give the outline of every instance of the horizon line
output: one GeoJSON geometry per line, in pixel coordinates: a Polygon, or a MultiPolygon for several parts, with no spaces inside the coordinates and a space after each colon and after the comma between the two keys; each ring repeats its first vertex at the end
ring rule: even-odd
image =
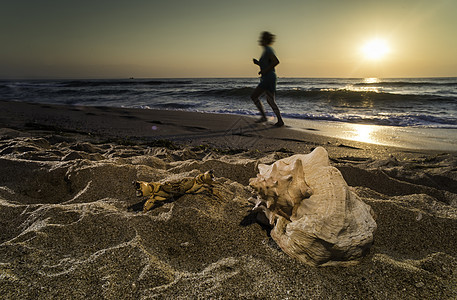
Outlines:
{"type": "MultiPolygon", "coordinates": [[[[0,80],[139,80],[162,79],[166,80],[171,79],[255,79],[261,77],[255,76],[229,76],[225,77],[217,76],[212,76],[204,77],[200,76],[196,77],[97,77],[51,77],[32,76],[28,77],[0,77],[0,80]]],[[[368,76],[364,77],[324,76],[302,76],[304,77],[296,76],[278,76],[278,79],[284,78],[285,79],[366,79],[370,78],[383,79],[407,79],[418,78],[416,79],[425,78],[457,78],[457,75],[453,76],[402,76],[384,77],[368,76]]]]}

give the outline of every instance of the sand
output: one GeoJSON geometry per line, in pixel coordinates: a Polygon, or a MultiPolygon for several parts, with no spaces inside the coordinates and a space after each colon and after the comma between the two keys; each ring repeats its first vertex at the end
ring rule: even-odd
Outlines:
{"type": "Polygon", "coordinates": [[[326,137],[308,132],[256,124],[252,118],[238,116],[116,108],[59,106],[0,101],[0,289],[1,297],[7,299],[182,299],[186,298],[267,299],[457,299],[457,153],[395,148],[326,137]],[[316,145],[328,149],[332,164],[339,169],[350,186],[374,210],[378,227],[371,252],[353,266],[316,268],[301,263],[287,256],[268,235],[268,231],[255,222],[250,214],[251,206],[247,200],[252,194],[247,181],[256,175],[256,163],[268,163],[298,153],[309,153],[316,145]],[[132,180],[161,181],[191,176],[211,169],[215,172],[219,197],[210,194],[188,195],[163,203],[145,214],[137,209],[143,199],[135,197],[132,180]]]}

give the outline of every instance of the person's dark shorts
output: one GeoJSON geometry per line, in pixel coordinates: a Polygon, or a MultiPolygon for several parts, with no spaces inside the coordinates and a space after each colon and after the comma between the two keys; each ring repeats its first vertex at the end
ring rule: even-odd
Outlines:
{"type": "Polygon", "coordinates": [[[259,87],[270,92],[275,93],[276,89],[277,77],[275,73],[276,72],[270,72],[262,76],[260,82],[258,86],[259,87]]]}

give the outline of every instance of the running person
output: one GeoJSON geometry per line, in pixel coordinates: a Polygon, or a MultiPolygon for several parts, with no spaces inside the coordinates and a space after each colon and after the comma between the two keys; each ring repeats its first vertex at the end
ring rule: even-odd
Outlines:
{"type": "Polygon", "coordinates": [[[275,101],[275,97],[277,77],[275,72],[275,68],[279,63],[279,61],[270,45],[273,44],[275,36],[271,33],[264,31],[261,35],[259,42],[259,45],[263,46],[264,50],[260,59],[253,59],[254,64],[258,65],[260,69],[259,75],[261,75],[261,81],[251,95],[251,98],[261,114],[261,118],[256,122],[266,122],[267,120],[266,114],[263,106],[260,100],[260,96],[265,93],[267,102],[271,107],[277,118],[277,122],[274,126],[280,127],[284,125],[279,109],[275,101]]]}

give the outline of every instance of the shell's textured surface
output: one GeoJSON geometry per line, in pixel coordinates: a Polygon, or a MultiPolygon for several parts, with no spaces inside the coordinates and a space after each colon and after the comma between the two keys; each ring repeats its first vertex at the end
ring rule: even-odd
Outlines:
{"type": "Polygon", "coordinates": [[[257,192],[256,209],[263,213],[272,227],[271,236],[286,253],[310,265],[323,265],[344,264],[361,257],[368,251],[372,244],[376,223],[373,217],[371,207],[363,202],[349,187],[338,169],[330,165],[327,151],[323,147],[318,147],[309,154],[299,154],[279,160],[271,165],[259,164],[259,173],[256,178],[250,178],[250,184],[257,192]]]}

